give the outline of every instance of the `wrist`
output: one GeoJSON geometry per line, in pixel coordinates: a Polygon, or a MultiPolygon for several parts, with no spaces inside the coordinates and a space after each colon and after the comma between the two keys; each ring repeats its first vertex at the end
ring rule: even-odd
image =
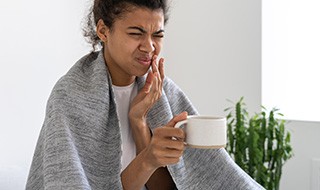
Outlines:
{"type": "Polygon", "coordinates": [[[139,127],[140,126],[146,126],[147,121],[146,116],[135,113],[134,114],[131,110],[128,115],[129,116],[129,120],[131,125],[135,125],[139,127]]]}
{"type": "Polygon", "coordinates": [[[151,132],[145,121],[140,119],[131,119],[129,120],[133,138],[136,145],[136,150],[138,155],[144,148],[146,148],[150,142],[151,138],[151,132]]]}
{"type": "Polygon", "coordinates": [[[148,127],[147,124],[146,119],[144,118],[137,118],[129,117],[129,121],[132,128],[144,129],[148,127]]]}
{"type": "Polygon", "coordinates": [[[149,161],[147,154],[146,148],[144,149],[140,152],[139,157],[140,155],[142,160],[141,164],[142,170],[152,174],[153,173],[155,172],[153,171],[156,171],[158,167],[153,164],[151,164],[153,163],[149,161]]]}

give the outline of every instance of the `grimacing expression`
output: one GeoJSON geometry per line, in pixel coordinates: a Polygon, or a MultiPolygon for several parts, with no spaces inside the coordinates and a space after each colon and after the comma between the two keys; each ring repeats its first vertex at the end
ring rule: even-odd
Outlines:
{"type": "Polygon", "coordinates": [[[162,46],[164,34],[164,17],[162,9],[156,10],[151,10],[147,8],[134,7],[131,11],[125,13],[120,18],[116,19],[111,30],[108,28],[105,33],[106,38],[104,42],[104,53],[107,64],[112,77],[112,78],[116,77],[124,85],[132,83],[136,76],[142,76],[146,74],[151,64],[152,57],[160,53],[162,46]]]}

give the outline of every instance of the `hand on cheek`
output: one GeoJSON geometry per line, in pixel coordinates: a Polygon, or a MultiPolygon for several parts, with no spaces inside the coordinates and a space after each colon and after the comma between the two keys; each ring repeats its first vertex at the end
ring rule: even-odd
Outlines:
{"type": "Polygon", "coordinates": [[[163,80],[165,75],[164,74],[164,59],[162,58],[157,62],[157,56],[154,56],[152,60],[151,67],[151,69],[147,75],[145,84],[143,88],[138,92],[138,94],[133,100],[130,107],[129,116],[130,120],[134,120],[141,119],[145,120],[145,118],[150,108],[158,101],[162,94],[163,80]]]}

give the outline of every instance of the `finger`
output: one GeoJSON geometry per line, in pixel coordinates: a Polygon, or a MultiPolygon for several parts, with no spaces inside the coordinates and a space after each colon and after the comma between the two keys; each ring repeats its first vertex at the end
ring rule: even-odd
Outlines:
{"type": "Polygon", "coordinates": [[[181,155],[185,149],[185,143],[181,141],[175,141],[166,139],[164,140],[155,142],[158,143],[154,146],[153,147],[155,151],[153,152],[156,154],[160,157],[162,156],[167,157],[177,157],[181,156],[181,155]]]}
{"type": "Polygon", "coordinates": [[[181,137],[181,140],[171,140],[173,139],[168,140],[167,148],[171,150],[175,150],[182,151],[185,149],[184,137],[183,140],[181,137]]]}
{"type": "Polygon", "coordinates": [[[183,112],[179,114],[174,117],[169,122],[166,126],[167,127],[171,127],[173,128],[177,122],[181,121],[186,119],[188,114],[185,110],[184,112],[183,112]]]}
{"type": "Polygon", "coordinates": [[[154,81],[154,76],[152,72],[149,72],[147,76],[145,84],[143,88],[143,90],[144,92],[149,93],[151,89],[153,81],[154,81]]]}
{"type": "Polygon", "coordinates": [[[183,152],[184,152],[184,148],[182,149],[175,149],[165,148],[167,149],[158,150],[157,155],[158,153],[158,157],[169,158],[180,158],[178,157],[182,156],[183,152]]]}
{"type": "Polygon", "coordinates": [[[159,71],[158,70],[157,59],[157,55],[154,55],[152,59],[152,69],[153,73],[158,73],[159,71]]]}
{"type": "Polygon", "coordinates": [[[161,96],[162,92],[162,82],[164,75],[163,68],[163,59],[162,57],[159,61],[159,63],[157,63],[157,55],[154,55],[152,61],[152,71],[154,75],[155,78],[157,78],[157,80],[155,80],[154,87],[158,87],[153,89],[156,96],[154,97],[157,99],[161,96]],[[162,69],[161,74],[159,68],[161,67],[162,69]],[[162,66],[160,66],[161,64],[162,66]]]}
{"type": "Polygon", "coordinates": [[[157,94],[159,90],[159,83],[160,81],[158,72],[154,72],[156,73],[153,73],[154,79],[153,77],[152,90],[154,95],[158,95],[157,94]]]}
{"type": "Polygon", "coordinates": [[[169,147],[172,142],[172,137],[173,137],[179,141],[183,141],[185,138],[185,134],[183,130],[184,129],[176,128],[162,127],[154,130],[154,134],[155,138],[158,138],[159,142],[162,141],[169,147]]]}
{"type": "Polygon", "coordinates": [[[158,80],[160,80],[158,72],[155,72],[151,74],[153,75],[153,76],[150,89],[149,96],[152,99],[157,100],[159,98],[159,94],[160,94],[161,94],[161,90],[160,93],[159,92],[160,85],[159,84],[160,81],[158,80]]]}
{"type": "Polygon", "coordinates": [[[161,79],[163,80],[165,76],[164,69],[164,58],[160,58],[159,63],[159,67],[158,68],[160,75],[161,79]]]}
{"type": "Polygon", "coordinates": [[[168,149],[169,151],[168,150],[166,155],[165,153],[165,157],[168,158],[177,158],[181,157],[184,151],[184,147],[183,149],[178,149],[180,150],[174,149],[168,149]]]}
{"type": "Polygon", "coordinates": [[[162,58],[160,58],[158,65],[158,74],[159,72],[158,76],[158,80],[159,80],[158,84],[159,86],[158,85],[159,91],[159,96],[161,96],[162,92],[163,85],[164,75],[164,59],[162,58]]]}

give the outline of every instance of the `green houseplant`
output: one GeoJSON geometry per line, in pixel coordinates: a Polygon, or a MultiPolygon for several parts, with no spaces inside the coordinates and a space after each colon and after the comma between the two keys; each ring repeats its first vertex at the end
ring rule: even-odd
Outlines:
{"type": "Polygon", "coordinates": [[[226,149],[238,165],[262,186],[269,190],[278,190],[279,188],[280,180],[282,172],[282,166],[288,159],[292,157],[292,148],[290,144],[290,133],[285,128],[286,121],[277,118],[277,116],[282,116],[278,109],[273,109],[267,114],[266,108],[262,107],[262,111],[250,117],[244,103],[244,99],[243,96],[234,106],[224,110],[228,113],[227,117],[228,135],[228,143],[226,149]]]}

